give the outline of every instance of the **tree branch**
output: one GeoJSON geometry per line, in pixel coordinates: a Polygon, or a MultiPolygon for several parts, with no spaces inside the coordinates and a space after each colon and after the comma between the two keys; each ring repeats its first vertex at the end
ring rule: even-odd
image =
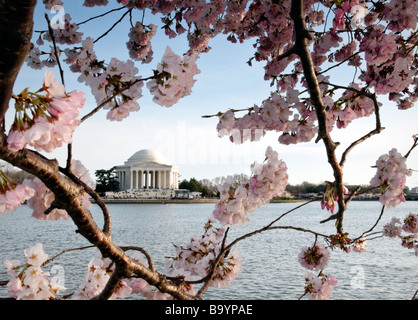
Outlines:
{"type": "Polygon", "coordinates": [[[305,23],[302,0],[292,0],[290,15],[294,22],[295,36],[296,36],[295,45],[295,52],[300,58],[302,63],[304,75],[307,83],[310,95],[310,99],[315,109],[318,121],[318,135],[316,142],[322,139],[326,149],[328,161],[332,168],[335,180],[335,184],[338,197],[338,210],[337,231],[343,234],[342,224],[344,212],[346,208],[344,201],[343,173],[342,169],[337,160],[335,150],[338,144],[333,141],[329,134],[326,123],[327,115],[322,99],[318,81],[314,68],[312,59],[306,39],[310,39],[310,35],[306,27],[305,23]]]}
{"type": "Polygon", "coordinates": [[[25,60],[31,49],[31,42],[33,26],[33,15],[36,4],[36,0],[18,0],[12,1],[4,0],[0,0],[0,41],[1,45],[0,56],[0,123],[2,123],[6,112],[9,107],[9,102],[11,98],[16,78],[25,60]]]}

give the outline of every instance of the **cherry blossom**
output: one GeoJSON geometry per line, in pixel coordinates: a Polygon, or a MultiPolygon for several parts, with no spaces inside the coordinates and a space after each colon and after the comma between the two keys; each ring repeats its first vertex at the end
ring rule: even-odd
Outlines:
{"type": "Polygon", "coordinates": [[[401,219],[396,217],[392,217],[391,221],[383,226],[383,235],[392,238],[400,238],[402,246],[408,249],[414,249],[416,255],[418,258],[418,215],[413,213],[409,213],[404,219],[402,225],[401,219]],[[407,232],[403,235],[402,231],[407,232]]]}
{"type": "Polygon", "coordinates": [[[0,170],[0,211],[4,216],[7,210],[15,211],[19,206],[34,195],[35,190],[24,184],[19,184],[17,185],[12,181],[0,170]]]}
{"type": "MultiPolygon", "coordinates": [[[[88,270],[85,276],[84,281],[78,288],[72,297],[72,299],[78,300],[82,300],[91,299],[95,297],[101,293],[110,277],[111,274],[114,269],[114,265],[110,259],[101,257],[100,253],[96,253],[96,254],[91,260],[88,265],[88,270]]],[[[125,281],[121,281],[121,282],[117,290],[116,289],[111,298],[111,299],[115,299],[119,297],[124,298],[132,292],[132,289],[127,285],[125,281]]]]}
{"type": "Polygon", "coordinates": [[[402,230],[406,232],[413,233],[418,233],[418,214],[409,213],[407,217],[404,219],[404,223],[402,227],[402,230]]]}
{"type": "Polygon", "coordinates": [[[181,98],[190,94],[195,81],[193,77],[200,72],[196,64],[196,60],[198,57],[198,53],[190,53],[183,56],[182,58],[174,53],[168,46],[162,58],[161,64],[160,62],[157,67],[160,77],[159,79],[153,79],[148,82],[147,86],[154,97],[153,101],[158,104],[163,106],[170,107],[181,98]]]}
{"type": "Polygon", "coordinates": [[[362,253],[366,251],[366,247],[367,241],[363,235],[361,238],[356,240],[352,243],[351,247],[354,252],[362,253]]]}
{"type": "Polygon", "coordinates": [[[63,86],[56,81],[51,71],[46,71],[45,76],[44,84],[41,90],[46,92],[44,96],[30,94],[26,91],[22,92],[21,97],[22,101],[18,101],[17,106],[15,120],[9,133],[8,142],[8,147],[13,151],[21,150],[27,145],[33,146],[36,150],[51,152],[62,145],[62,143],[72,143],[72,134],[79,123],[78,117],[80,108],[85,104],[85,94],[77,90],[71,92],[66,94],[63,86]],[[27,113],[27,103],[31,104],[28,108],[32,108],[33,119],[27,113]]]}
{"type": "Polygon", "coordinates": [[[250,179],[234,189],[232,183],[232,178],[227,178],[224,184],[217,186],[220,193],[220,200],[217,204],[213,213],[213,217],[219,221],[223,226],[240,225],[250,220],[248,214],[253,214],[254,210],[270,201],[274,197],[279,196],[284,192],[287,182],[288,177],[286,164],[281,160],[279,160],[277,152],[273,151],[271,147],[267,147],[265,154],[267,160],[262,164],[255,162],[251,167],[252,174],[250,179]]]}
{"type": "Polygon", "coordinates": [[[7,284],[8,294],[12,297],[18,300],[47,300],[54,299],[58,292],[67,289],[55,283],[49,278],[49,273],[42,270],[41,268],[44,262],[48,259],[48,255],[43,250],[43,245],[39,243],[32,247],[24,250],[24,253],[28,263],[22,264],[17,260],[7,260],[3,263],[7,267],[7,272],[11,279],[7,284]]]}
{"type": "MultiPolygon", "coordinates": [[[[334,183],[328,182],[327,180],[328,186],[325,192],[321,201],[321,208],[323,209],[325,208],[333,213],[335,212],[335,201],[338,201],[338,195],[336,191],[337,191],[335,187],[334,183]]],[[[343,189],[343,193],[348,195],[349,191],[345,186],[344,186],[343,189]]]]}
{"type": "Polygon", "coordinates": [[[65,220],[69,218],[68,214],[65,210],[56,208],[51,211],[47,214],[45,214],[45,211],[50,208],[55,196],[45,185],[39,178],[35,178],[32,180],[26,179],[22,182],[36,191],[35,192],[34,196],[27,200],[28,207],[32,209],[32,216],[37,219],[42,220],[65,220]]]}
{"type": "MultiPolygon", "coordinates": [[[[191,236],[190,243],[186,246],[175,246],[176,250],[176,256],[167,260],[166,267],[168,274],[174,276],[183,276],[187,280],[191,280],[195,277],[203,278],[211,271],[212,265],[220,252],[224,233],[224,229],[213,227],[214,220],[209,219],[205,226],[205,232],[202,236],[194,235],[191,236]]],[[[241,270],[241,256],[238,251],[234,251],[229,257],[222,256],[210,282],[210,286],[219,288],[229,286],[230,282],[235,278],[241,270]]]]}
{"type": "MultiPolygon", "coordinates": [[[[27,200],[27,204],[32,210],[32,216],[37,219],[42,220],[65,220],[69,218],[69,216],[66,210],[57,208],[50,208],[55,198],[54,193],[38,178],[34,178],[33,180],[25,179],[22,183],[34,190],[33,196],[27,200]]],[[[95,187],[95,183],[91,178],[89,172],[81,162],[73,159],[70,168],[73,174],[90,187],[94,189],[95,187]]],[[[80,198],[84,207],[88,209],[92,204],[90,200],[90,196],[85,191],[81,191],[79,198],[80,198]]]]}
{"type": "Polygon", "coordinates": [[[405,201],[405,199],[403,191],[405,187],[406,177],[407,176],[411,175],[411,171],[406,167],[406,159],[394,148],[387,154],[381,155],[376,162],[377,172],[370,182],[371,186],[380,187],[382,191],[382,193],[379,200],[389,208],[394,207],[405,201]]]}
{"type": "Polygon", "coordinates": [[[316,276],[310,272],[306,272],[305,275],[306,286],[305,287],[305,292],[310,300],[329,300],[332,295],[332,288],[338,284],[336,277],[331,275],[329,276],[323,275],[322,273],[318,276],[316,276]]]}
{"type": "Polygon", "coordinates": [[[135,26],[130,29],[129,37],[129,41],[127,43],[127,49],[128,47],[130,57],[135,60],[138,60],[144,63],[148,63],[151,62],[153,53],[151,45],[151,39],[155,36],[156,32],[156,26],[152,24],[145,26],[139,22],[136,22],[135,26]]]}
{"type": "Polygon", "coordinates": [[[322,243],[315,242],[313,246],[309,247],[302,248],[298,256],[299,261],[301,265],[308,269],[313,270],[322,270],[328,263],[330,256],[329,252],[322,243]]]}
{"type": "Polygon", "coordinates": [[[386,236],[391,237],[389,238],[399,237],[401,234],[402,233],[401,222],[399,218],[393,217],[390,222],[383,227],[383,235],[386,236]]]}
{"type": "Polygon", "coordinates": [[[143,82],[140,77],[136,76],[138,70],[135,66],[133,60],[122,61],[113,57],[107,66],[101,63],[97,63],[94,53],[91,53],[87,46],[93,45],[90,43],[86,43],[87,52],[91,54],[87,59],[90,61],[80,69],[81,74],[78,79],[81,82],[85,82],[86,85],[90,86],[92,93],[95,97],[97,104],[104,104],[103,109],[108,110],[107,119],[114,121],[120,121],[128,116],[131,112],[138,111],[140,107],[137,100],[142,97],[142,90],[143,82]]]}
{"type": "MultiPolygon", "coordinates": [[[[79,73],[78,80],[90,88],[98,107],[107,110],[106,118],[111,121],[121,121],[140,108],[139,101],[145,81],[156,104],[169,107],[190,94],[199,71],[196,61],[200,54],[209,52],[211,39],[221,34],[232,43],[252,41],[255,53],[248,61],[249,66],[255,61],[264,65],[264,80],[271,82],[272,92],[264,101],[249,108],[218,113],[219,121],[217,128],[219,137],[228,136],[232,142],[259,141],[269,130],[277,134],[279,143],[287,145],[312,141],[319,131],[318,110],[325,112],[327,130],[344,129],[357,119],[378,113],[379,104],[375,98],[384,94],[402,110],[412,108],[417,99],[416,24],[418,20],[418,4],[415,0],[389,1],[302,1],[305,28],[303,39],[307,43],[324,110],[314,101],[305,71],[309,71],[304,63],[295,32],[297,28],[291,1],[253,1],[117,0],[131,16],[130,28],[126,45],[130,58],[124,62],[115,57],[107,61],[96,56],[94,45],[95,40],[84,35],[68,13],[64,18],[64,25],[49,32],[41,31],[27,58],[27,65],[35,69],[56,67],[63,51],[69,70],[79,73]],[[141,76],[135,62],[152,63],[154,54],[151,43],[160,26],[146,23],[148,12],[161,18],[165,35],[171,39],[184,33],[190,49],[182,56],[177,55],[168,46],[153,75],[141,76]],[[329,71],[344,63],[354,71],[353,80],[346,88],[332,83],[329,71]],[[133,9],[142,10],[142,21],[133,21],[133,9]],[[247,113],[241,117],[237,115],[242,111],[247,113]]],[[[218,187],[220,198],[202,235],[192,235],[187,246],[175,246],[176,254],[167,261],[167,274],[189,280],[206,277],[212,271],[211,286],[220,288],[228,285],[242,269],[239,251],[220,256],[226,231],[214,226],[215,220],[224,227],[237,226],[249,221],[255,210],[284,192],[288,178],[286,164],[278,158],[278,154],[269,147],[265,153],[265,162],[251,165],[251,178],[237,186],[230,177],[218,187]],[[217,258],[218,266],[212,269],[217,258]]],[[[38,151],[52,152],[63,144],[72,142],[72,134],[79,124],[79,109],[85,104],[85,94],[79,91],[66,92],[64,86],[56,81],[51,71],[47,71],[42,89],[34,93],[25,88],[15,99],[15,119],[7,136],[8,149],[15,152],[31,146],[38,151]]],[[[12,279],[8,284],[9,295],[18,299],[53,299],[56,292],[63,288],[53,288],[41,268],[47,257],[40,244],[24,251],[28,262],[22,265],[15,261],[7,261],[6,266],[12,279]]],[[[0,212],[14,210],[26,200],[37,219],[68,219],[67,211],[54,207],[55,196],[39,178],[16,185],[5,179],[0,183],[0,212]]],[[[406,200],[403,194],[406,178],[412,172],[406,168],[406,158],[393,149],[376,161],[377,171],[370,184],[381,189],[380,201],[387,207],[394,207],[406,200]]],[[[101,293],[114,269],[114,262],[97,254],[90,262],[85,280],[72,298],[89,300],[101,293]]],[[[383,229],[382,235],[400,239],[402,245],[418,254],[417,235],[417,214],[410,213],[403,221],[395,217],[383,229]]],[[[140,293],[150,299],[172,299],[135,274],[119,282],[111,298],[124,298],[133,293],[140,293]]],[[[305,292],[310,299],[329,299],[337,279],[321,273],[317,276],[307,272],[305,292]]],[[[322,270],[328,263],[329,253],[323,244],[315,241],[315,245],[303,248],[298,257],[301,264],[310,270],[322,270]]],[[[87,190],[94,189],[94,183],[80,161],[72,160],[69,170],[80,180],[79,199],[87,209],[91,206],[87,190]]],[[[365,251],[366,237],[350,240],[346,232],[326,237],[331,249],[361,252],[365,251]]],[[[334,214],[338,198],[334,183],[329,183],[320,205],[334,214]]],[[[107,5],[109,0],[85,0],[83,6],[90,7],[107,5]]],[[[64,4],[59,0],[43,0],[46,10],[64,4]]],[[[147,267],[148,263],[140,253],[132,255],[133,260],[147,267]]],[[[194,286],[181,284],[181,290],[194,294],[194,286]]]]}

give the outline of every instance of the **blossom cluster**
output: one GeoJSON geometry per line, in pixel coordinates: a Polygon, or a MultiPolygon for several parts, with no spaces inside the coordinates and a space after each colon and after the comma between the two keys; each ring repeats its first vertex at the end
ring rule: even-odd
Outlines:
{"type": "Polygon", "coordinates": [[[393,217],[390,222],[384,225],[383,230],[383,235],[392,238],[400,238],[402,246],[410,249],[414,249],[416,255],[418,258],[418,214],[410,213],[403,219],[403,225],[399,218],[393,217]],[[406,235],[402,234],[402,231],[406,232],[406,235]]]}
{"type": "MultiPolygon", "coordinates": [[[[375,109],[374,101],[368,97],[357,92],[361,91],[361,84],[351,83],[349,86],[350,89],[345,90],[339,99],[332,104],[329,113],[329,117],[333,119],[331,120],[336,122],[337,129],[346,128],[353,120],[358,119],[363,117],[367,117],[374,113],[375,109]]],[[[378,106],[382,105],[378,102],[378,106]]],[[[326,98],[330,99],[329,97],[326,98]]]]}
{"type": "Polygon", "coordinates": [[[282,133],[278,141],[284,144],[292,144],[300,142],[307,142],[311,141],[318,131],[315,125],[316,117],[315,111],[306,104],[299,100],[299,91],[295,89],[289,89],[285,97],[275,91],[260,107],[256,105],[249,109],[247,114],[240,118],[235,118],[235,112],[231,110],[219,115],[219,122],[217,126],[219,138],[230,134],[230,140],[235,143],[239,144],[248,141],[257,141],[264,135],[266,131],[273,131],[282,133]]]}
{"type": "MultiPolygon", "coordinates": [[[[213,224],[214,220],[209,220],[205,226],[205,232],[202,236],[194,235],[191,236],[190,243],[185,246],[175,246],[176,252],[176,256],[167,260],[166,267],[168,274],[174,276],[182,276],[186,280],[191,280],[195,277],[203,278],[209,274],[222,248],[222,242],[224,234],[224,229],[220,228],[215,228],[213,224]]],[[[234,251],[229,257],[222,256],[210,282],[211,286],[219,288],[229,286],[230,282],[235,278],[241,270],[241,256],[238,251],[234,251]]]]}
{"type": "MultiPolygon", "coordinates": [[[[78,288],[72,296],[72,299],[79,300],[88,300],[93,298],[100,294],[104,288],[108,281],[111,275],[114,270],[114,265],[110,259],[101,257],[101,256],[98,252],[91,260],[88,265],[88,270],[84,278],[84,281],[80,284],[78,288]]],[[[117,288],[113,293],[110,299],[124,298],[131,294],[132,290],[127,284],[125,280],[121,280],[117,288]]]]}
{"type": "Polygon", "coordinates": [[[143,63],[148,63],[152,60],[153,56],[153,52],[151,44],[151,39],[155,36],[157,27],[153,24],[145,26],[139,22],[136,22],[135,26],[130,29],[129,35],[129,40],[126,44],[129,51],[129,54],[132,59],[141,61],[143,63]]]}
{"type": "Polygon", "coordinates": [[[252,214],[254,210],[270,201],[273,197],[280,196],[285,190],[288,177],[286,163],[278,159],[278,153],[274,151],[271,147],[267,147],[265,154],[266,158],[263,164],[255,162],[251,167],[251,178],[244,182],[234,189],[232,177],[228,177],[224,184],[216,186],[220,193],[220,199],[215,208],[212,215],[216,219],[224,226],[240,225],[249,220],[248,214],[252,214]]]}
{"type": "Polygon", "coordinates": [[[332,288],[338,284],[336,277],[331,275],[327,276],[321,273],[317,276],[312,273],[308,271],[305,274],[305,279],[306,283],[305,288],[305,293],[309,299],[314,300],[330,300],[332,293],[332,288]]]}
{"type": "Polygon", "coordinates": [[[389,208],[394,207],[405,201],[404,193],[403,191],[405,187],[406,177],[407,176],[411,175],[411,171],[406,167],[406,158],[401,155],[394,147],[388,154],[381,155],[376,162],[377,171],[375,175],[370,181],[370,185],[376,187],[380,187],[382,192],[378,200],[389,208]]]}
{"type": "Polygon", "coordinates": [[[14,211],[22,204],[28,199],[34,196],[35,190],[24,184],[17,184],[12,181],[5,173],[0,170],[0,212],[5,216],[5,212],[9,210],[14,211]]]}
{"type": "Polygon", "coordinates": [[[187,53],[182,58],[174,53],[168,46],[161,60],[157,67],[158,77],[147,82],[147,86],[153,96],[153,101],[158,104],[164,106],[169,107],[176,103],[181,98],[191,93],[191,89],[195,82],[193,77],[201,71],[196,66],[197,53],[187,53]]]}
{"type": "MultiPolygon", "coordinates": [[[[331,213],[334,213],[335,209],[335,201],[338,201],[338,195],[336,192],[336,188],[334,184],[335,183],[332,183],[328,182],[328,186],[325,192],[321,201],[321,207],[322,209],[326,208],[326,209],[331,211],[331,213]]],[[[348,194],[349,193],[348,189],[344,186],[343,188],[343,192],[344,194],[348,194]]]]}
{"type": "Polygon", "coordinates": [[[42,270],[43,263],[47,261],[48,255],[43,250],[42,244],[39,243],[32,247],[24,250],[24,252],[27,262],[22,264],[17,260],[6,260],[4,263],[7,269],[7,273],[12,279],[7,283],[8,295],[18,300],[47,300],[54,299],[59,292],[66,289],[60,285],[59,282],[49,278],[49,273],[42,270]]]}
{"type": "Polygon", "coordinates": [[[309,247],[302,248],[298,256],[299,261],[301,265],[308,269],[313,270],[322,270],[328,263],[330,256],[329,252],[322,243],[315,242],[313,246],[309,247]]]}
{"type": "Polygon", "coordinates": [[[81,82],[83,82],[90,87],[98,105],[103,105],[103,109],[109,110],[107,114],[107,119],[114,121],[120,121],[128,116],[131,112],[138,111],[140,107],[137,101],[142,95],[142,90],[143,82],[140,77],[136,76],[138,70],[131,59],[125,62],[113,57],[107,66],[97,61],[91,47],[93,43],[89,42],[85,42],[86,47],[84,51],[89,53],[89,57],[90,61],[81,67],[81,74],[78,79],[81,82]]]}
{"type": "Polygon", "coordinates": [[[322,271],[328,263],[330,258],[330,254],[326,247],[321,243],[316,241],[312,246],[302,248],[298,256],[299,263],[304,267],[310,270],[314,270],[319,271],[318,277],[310,272],[305,272],[305,293],[310,300],[330,300],[332,293],[332,287],[338,285],[335,276],[327,276],[322,273],[322,271]]]}
{"type": "Polygon", "coordinates": [[[10,129],[7,140],[9,149],[13,151],[21,150],[28,145],[40,151],[51,152],[62,145],[62,143],[72,143],[72,133],[79,124],[79,109],[83,107],[85,102],[85,94],[77,90],[71,92],[66,95],[64,86],[56,81],[51,71],[46,71],[43,87],[40,91],[45,91],[45,95],[31,94],[26,90],[22,92],[15,105],[16,111],[15,116],[15,120],[10,129]]]}

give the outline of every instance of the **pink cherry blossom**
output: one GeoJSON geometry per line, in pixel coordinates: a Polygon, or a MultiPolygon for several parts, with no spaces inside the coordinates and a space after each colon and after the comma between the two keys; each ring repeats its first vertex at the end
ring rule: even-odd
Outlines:
{"type": "Polygon", "coordinates": [[[48,255],[43,251],[43,247],[41,243],[39,243],[34,246],[26,249],[24,251],[27,263],[21,264],[16,260],[6,260],[4,263],[7,269],[7,272],[12,279],[7,283],[8,295],[18,300],[47,300],[54,299],[58,292],[67,289],[57,284],[53,283],[49,277],[49,272],[44,272],[41,268],[43,263],[47,261],[48,255]]]}
{"type": "Polygon", "coordinates": [[[405,201],[405,198],[403,192],[407,176],[411,175],[411,171],[406,166],[406,159],[394,148],[387,154],[382,155],[376,162],[377,172],[370,182],[371,186],[380,187],[382,191],[382,193],[379,200],[389,208],[394,207],[405,201]]]}
{"type": "Polygon", "coordinates": [[[18,207],[35,194],[35,190],[31,188],[24,184],[19,184],[17,185],[7,177],[7,175],[0,171],[0,211],[4,216],[7,210],[15,211],[18,207]]]}
{"type": "Polygon", "coordinates": [[[329,276],[324,275],[316,276],[310,272],[306,272],[305,275],[306,286],[305,287],[305,292],[310,300],[329,300],[332,295],[332,288],[338,284],[336,277],[331,275],[329,276]]]}
{"type": "Polygon", "coordinates": [[[404,219],[404,223],[402,227],[402,230],[406,232],[413,233],[418,233],[418,214],[409,213],[407,217],[404,219]]]}
{"type": "Polygon", "coordinates": [[[201,71],[197,69],[196,60],[198,57],[197,53],[190,53],[183,56],[183,58],[173,53],[171,49],[167,47],[162,59],[161,63],[158,64],[157,69],[162,77],[160,81],[154,79],[148,82],[147,86],[154,97],[152,101],[163,106],[170,107],[180,99],[190,94],[195,81],[193,77],[201,71]]]}
{"type": "Polygon", "coordinates": [[[249,214],[253,213],[255,209],[269,202],[273,197],[281,195],[284,191],[286,186],[288,177],[286,164],[281,160],[278,159],[278,154],[270,146],[265,151],[266,161],[262,164],[254,163],[251,167],[252,174],[251,178],[234,189],[232,182],[232,177],[229,177],[224,184],[217,186],[221,195],[219,203],[217,203],[213,212],[213,217],[219,221],[223,226],[240,225],[249,221],[249,214]]]}
{"type": "Polygon", "coordinates": [[[26,119],[15,121],[9,133],[8,139],[9,147],[12,151],[16,151],[20,150],[28,145],[32,146],[41,151],[51,152],[62,145],[62,143],[72,143],[72,133],[80,122],[77,118],[79,114],[79,109],[85,104],[85,94],[77,90],[71,92],[66,94],[63,86],[57,82],[51,71],[46,71],[43,89],[45,92],[44,98],[40,105],[34,105],[36,112],[32,120],[29,124],[26,119]],[[20,121],[27,121],[23,123],[20,121]]]}
{"type": "Polygon", "coordinates": [[[398,237],[400,236],[402,231],[401,226],[401,222],[399,218],[393,217],[390,222],[383,227],[383,235],[391,238],[398,237]]]}
{"type": "Polygon", "coordinates": [[[306,268],[312,270],[322,270],[328,263],[330,256],[329,252],[322,243],[317,242],[312,246],[303,248],[300,252],[298,256],[300,264],[306,268]]]}
{"type": "Polygon", "coordinates": [[[22,182],[35,190],[34,196],[30,198],[27,202],[28,206],[33,210],[32,216],[40,220],[65,220],[69,218],[68,214],[65,210],[61,209],[54,209],[46,215],[45,211],[50,208],[51,204],[55,197],[54,195],[45,185],[38,177],[32,180],[27,179],[22,182]]]}

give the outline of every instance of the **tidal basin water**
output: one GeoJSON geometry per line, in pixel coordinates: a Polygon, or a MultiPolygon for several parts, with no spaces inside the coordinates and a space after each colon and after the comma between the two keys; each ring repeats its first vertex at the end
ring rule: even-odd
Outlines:
{"type": "MultiPolygon", "coordinates": [[[[266,232],[244,240],[236,246],[243,258],[243,269],[231,286],[223,289],[210,289],[203,298],[229,300],[235,299],[252,300],[258,299],[269,300],[296,300],[303,294],[305,269],[299,263],[297,257],[301,247],[313,244],[314,235],[291,230],[275,230],[266,232]]],[[[368,241],[365,253],[332,251],[330,262],[323,272],[337,276],[338,286],[334,288],[332,299],[359,299],[366,300],[411,299],[418,287],[418,260],[413,251],[402,247],[399,239],[380,238],[368,241]]],[[[151,254],[157,269],[164,273],[165,257],[174,255],[173,244],[182,245],[188,242],[191,234],[201,235],[205,223],[214,208],[214,204],[108,204],[112,217],[112,229],[115,242],[121,245],[131,245],[143,247],[151,254]]],[[[24,262],[24,249],[41,242],[46,253],[51,257],[66,249],[85,246],[89,244],[85,239],[75,233],[76,227],[72,221],[40,221],[31,217],[30,209],[25,204],[15,212],[7,212],[5,216],[0,216],[0,237],[1,241],[0,258],[0,281],[9,280],[3,262],[7,259],[17,259],[24,262]]],[[[72,293],[82,281],[89,261],[95,252],[93,248],[81,251],[75,251],[64,254],[43,268],[54,276],[59,276],[67,289],[65,293],[72,293]]],[[[380,214],[381,206],[378,202],[352,201],[345,217],[344,228],[353,239],[372,227],[380,214]]],[[[323,224],[318,223],[328,216],[329,212],[322,210],[317,202],[307,205],[285,216],[277,225],[302,227],[326,234],[335,233],[334,221],[323,224]]],[[[238,227],[233,227],[229,233],[228,242],[244,234],[264,226],[282,214],[301,203],[271,203],[257,210],[251,218],[251,222],[238,227]]],[[[394,215],[402,219],[410,212],[418,213],[418,201],[410,201],[402,204],[394,209],[386,210],[374,231],[379,231],[394,215]]],[[[97,223],[101,228],[103,220],[98,207],[94,205],[92,211],[97,223]]],[[[6,297],[6,286],[0,286],[0,297],[6,297]]],[[[133,295],[130,299],[142,299],[141,295],[133,295]]]]}

